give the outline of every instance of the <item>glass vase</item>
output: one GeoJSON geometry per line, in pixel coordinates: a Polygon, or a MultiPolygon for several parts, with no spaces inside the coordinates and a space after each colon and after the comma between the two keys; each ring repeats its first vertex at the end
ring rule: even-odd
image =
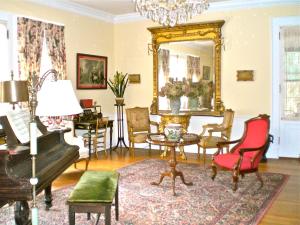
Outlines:
{"type": "Polygon", "coordinates": [[[169,101],[170,99],[170,103],[171,113],[174,114],[179,114],[181,103],[180,97],[176,98],[170,98],[169,101]]]}

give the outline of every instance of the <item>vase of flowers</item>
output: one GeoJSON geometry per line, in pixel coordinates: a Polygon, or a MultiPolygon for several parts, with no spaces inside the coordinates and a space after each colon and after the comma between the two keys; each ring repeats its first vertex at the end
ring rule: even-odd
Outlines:
{"type": "Polygon", "coordinates": [[[191,110],[197,110],[199,106],[199,98],[202,94],[203,96],[203,84],[200,82],[193,82],[190,80],[188,80],[186,85],[185,88],[185,96],[189,97],[188,98],[188,108],[191,110]]]}
{"type": "Polygon", "coordinates": [[[170,102],[170,106],[172,114],[179,114],[180,108],[181,103],[180,98],[184,95],[185,91],[185,81],[178,81],[177,79],[175,80],[172,78],[170,78],[168,82],[162,87],[159,93],[160,96],[162,97],[166,97],[168,98],[170,102]]]}
{"type": "Polygon", "coordinates": [[[117,106],[118,105],[123,105],[124,103],[124,96],[125,90],[127,86],[128,82],[128,73],[124,74],[121,72],[116,71],[116,72],[114,75],[113,79],[109,79],[107,83],[109,83],[108,84],[115,96],[117,106]]]}

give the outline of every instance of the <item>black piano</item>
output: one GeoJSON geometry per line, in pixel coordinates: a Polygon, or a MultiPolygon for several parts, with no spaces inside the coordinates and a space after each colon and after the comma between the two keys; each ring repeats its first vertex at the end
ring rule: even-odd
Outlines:
{"type": "MultiPolygon", "coordinates": [[[[6,204],[16,202],[15,207],[15,220],[17,225],[30,224],[31,222],[29,217],[30,209],[28,202],[32,200],[32,187],[29,181],[32,175],[32,165],[30,151],[30,143],[24,144],[19,143],[6,117],[0,117],[0,122],[6,135],[7,146],[0,149],[0,207],[6,204]]],[[[53,181],[78,159],[79,155],[78,151],[79,147],[67,144],[64,139],[64,131],[47,132],[47,129],[38,121],[38,126],[43,134],[37,141],[38,154],[36,160],[36,176],[38,179],[38,183],[36,187],[37,194],[44,190],[46,209],[50,209],[52,205],[51,185],[53,181]]]]}

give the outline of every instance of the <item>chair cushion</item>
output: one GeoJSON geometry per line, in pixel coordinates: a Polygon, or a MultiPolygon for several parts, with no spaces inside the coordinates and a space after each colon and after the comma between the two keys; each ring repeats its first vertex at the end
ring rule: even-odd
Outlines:
{"type": "MultiPolygon", "coordinates": [[[[214,158],[214,162],[218,165],[224,168],[229,169],[233,169],[237,162],[240,156],[237,154],[233,154],[227,153],[229,154],[224,154],[216,155],[214,158]]],[[[240,171],[245,170],[252,169],[251,162],[251,158],[247,157],[244,156],[241,164],[240,171]]]]}
{"type": "Polygon", "coordinates": [[[133,135],[133,139],[132,141],[136,143],[145,143],[147,138],[147,134],[149,133],[136,133],[133,135]]]}
{"type": "Polygon", "coordinates": [[[202,136],[199,145],[204,148],[217,148],[217,144],[218,142],[222,142],[227,141],[224,138],[215,136],[202,136]]]}

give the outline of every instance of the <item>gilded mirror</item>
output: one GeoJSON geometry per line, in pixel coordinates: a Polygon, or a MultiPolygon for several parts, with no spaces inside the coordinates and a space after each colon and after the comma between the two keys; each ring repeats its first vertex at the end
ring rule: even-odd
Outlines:
{"type": "Polygon", "coordinates": [[[216,21],[205,23],[189,24],[172,27],[162,27],[148,28],[152,35],[153,65],[153,101],[151,107],[151,114],[172,113],[189,113],[192,115],[205,115],[218,116],[222,115],[224,108],[221,98],[221,28],[225,21],[216,21]]]}

